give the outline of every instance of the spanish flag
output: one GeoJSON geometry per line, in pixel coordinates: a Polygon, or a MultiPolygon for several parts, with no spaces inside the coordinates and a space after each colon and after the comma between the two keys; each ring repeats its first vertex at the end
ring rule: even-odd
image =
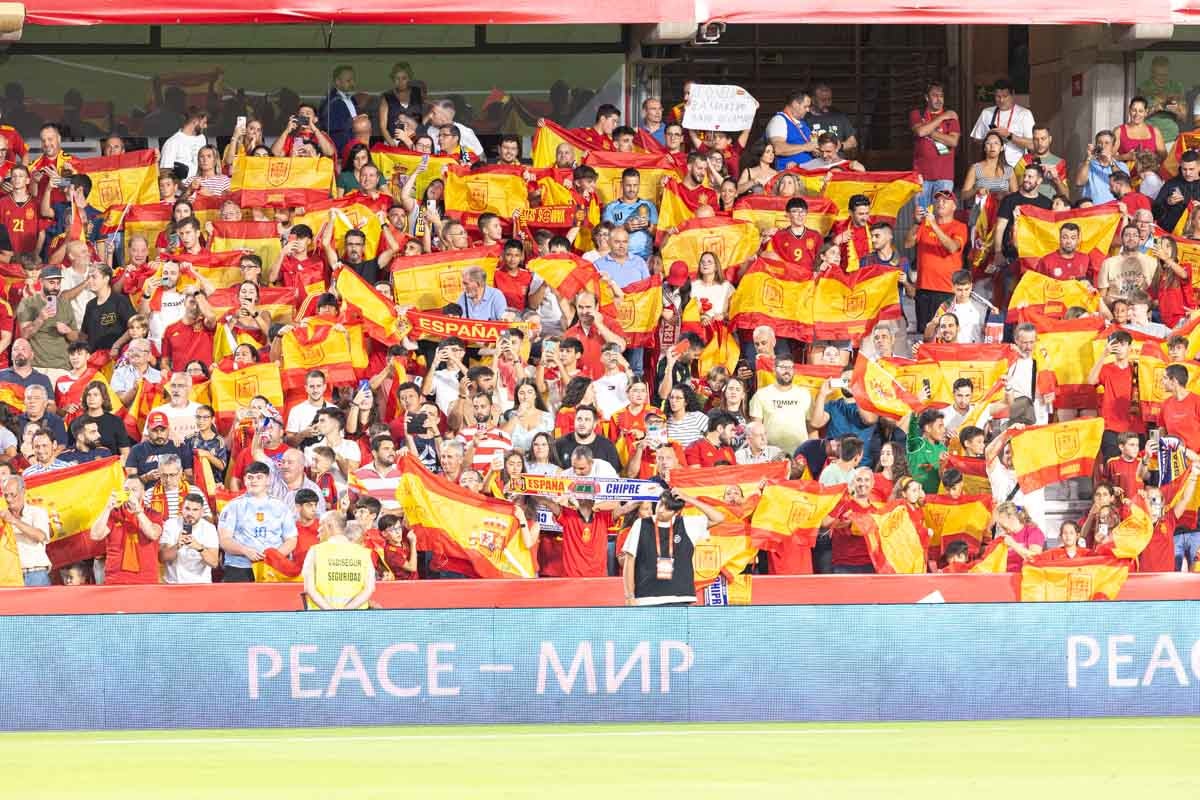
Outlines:
{"type": "Polygon", "coordinates": [[[25,406],[24,397],[25,387],[20,384],[6,381],[0,383],[0,402],[10,408],[14,414],[23,414],[25,410],[25,406]]]}
{"type": "Polygon", "coordinates": [[[231,180],[231,192],[241,207],[273,206],[307,206],[328,198],[333,181],[333,160],[321,157],[287,157],[239,155],[235,160],[231,180]]]}
{"type": "Polygon", "coordinates": [[[708,205],[715,212],[719,205],[715,190],[706,185],[702,185],[690,191],[680,180],[669,179],[663,188],[659,208],[658,227],[660,231],[665,231],[673,227],[677,227],[696,216],[697,209],[702,205],[708,205]]]}
{"type": "Polygon", "coordinates": [[[921,381],[919,377],[913,381],[917,365],[912,362],[890,359],[871,360],[860,354],[855,363],[850,389],[857,403],[861,409],[895,420],[920,410],[923,404],[911,387],[903,384],[921,381]],[[902,382],[899,377],[903,374],[908,380],[902,382]]]}
{"type": "Polygon", "coordinates": [[[571,129],[565,128],[546,118],[543,126],[538,128],[532,139],[532,163],[535,168],[553,167],[556,162],[556,152],[559,144],[564,143],[571,145],[575,152],[576,162],[582,163],[584,156],[591,152],[613,151],[614,147],[610,138],[599,139],[595,133],[589,129],[571,129]]]}
{"type": "MultiPolygon", "coordinates": [[[[796,364],[794,368],[793,384],[807,390],[815,397],[824,382],[830,379],[839,378],[843,370],[843,366],[837,365],[815,364],[796,364]]],[[[757,377],[756,384],[759,389],[774,383],[774,357],[769,357],[770,364],[757,365],[761,374],[757,377]]],[[[767,357],[758,357],[763,361],[767,357]]]]}
{"type": "Polygon", "coordinates": [[[335,282],[335,289],[342,300],[361,314],[364,332],[372,338],[386,345],[399,344],[403,338],[400,332],[400,319],[396,312],[395,304],[389,299],[383,296],[352,269],[344,268],[338,271],[335,282]]]}
{"type": "Polygon", "coordinates": [[[812,327],[801,320],[810,319],[815,287],[809,270],[798,265],[760,257],[747,270],[731,298],[729,312],[730,321],[735,330],[752,330],[760,325],[768,325],[774,329],[777,336],[798,339],[810,339],[812,327]]]}
{"type": "Polygon", "coordinates": [[[218,220],[213,222],[213,233],[209,248],[218,251],[247,251],[256,255],[262,260],[264,271],[269,270],[271,266],[279,257],[281,246],[279,234],[274,222],[229,222],[218,220]]]}
{"type": "MultiPolygon", "coordinates": [[[[162,253],[159,258],[165,263],[176,263],[181,265],[179,284],[180,290],[195,282],[193,275],[203,277],[219,289],[237,286],[242,282],[242,275],[239,265],[243,253],[239,251],[230,251],[218,252],[214,251],[190,255],[162,253]]],[[[161,278],[161,264],[154,275],[161,278]]]]}
{"type": "Polygon", "coordinates": [[[976,404],[983,401],[989,390],[1001,380],[1016,360],[1016,354],[1010,344],[948,344],[923,342],[919,345],[916,353],[918,362],[934,362],[942,373],[942,379],[936,386],[939,390],[932,399],[940,402],[953,403],[952,388],[957,380],[966,378],[972,382],[971,404],[976,404]]]}
{"type": "Polygon", "coordinates": [[[1056,212],[1028,205],[1022,206],[1014,221],[1013,242],[1018,254],[1022,268],[1028,270],[1034,269],[1041,258],[1059,249],[1060,228],[1064,223],[1071,222],[1080,227],[1080,241],[1077,252],[1086,254],[1091,261],[1093,273],[1107,256],[1118,233],[1122,218],[1116,200],[1101,205],[1079,209],[1072,209],[1056,212]]]}
{"type": "Polygon", "coordinates": [[[419,201],[423,201],[428,186],[434,180],[442,180],[447,168],[458,163],[454,158],[442,155],[426,155],[416,151],[380,144],[371,146],[371,157],[381,174],[382,179],[387,180],[390,185],[402,185],[393,179],[402,178],[415,173],[422,160],[428,158],[427,168],[417,176],[414,188],[415,198],[419,201]]]}
{"type": "MultiPolygon", "coordinates": [[[[273,322],[284,324],[290,323],[294,316],[298,298],[296,289],[289,287],[260,287],[258,309],[267,311],[271,316],[273,322]]],[[[207,299],[219,319],[239,307],[238,284],[214,291],[207,299]]]]}
{"type": "Polygon", "coordinates": [[[722,498],[726,487],[737,484],[741,489],[744,497],[748,497],[758,491],[758,485],[763,479],[781,481],[786,479],[788,471],[788,461],[781,461],[762,464],[712,467],[705,468],[683,467],[672,470],[670,484],[676,491],[693,498],[722,498]]]}
{"type": "Polygon", "coordinates": [[[1027,427],[1017,432],[1011,439],[1013,466],[1022,492],[1029,493],[1049,485],[1074,478],[1091,476],[1104,429],[1104,418],[1092,417],[1045,425],[1027,427]]]}
{"type": "MultiPolygon", "coordinates": [[[[1180,264],[1190,268],[1191,280],[1191,287],[1193,291],[1193,300],[1195,296],[1194,291],[1200,284],[1200,241],[1185,238],[1181,235],[1172,235],[1155,226],[1153,235],[1172,239],[1176,243],[1177,251],[1177,260],[1180,264]]],[[[1185,212],[1180,223],[1186,223],[1189,212],[1185,212]]]]}
{"type": "Polygon", "coordinates": [[[810,338],[816,340],[849,340],[856,344],[882,319],[900,319],[902,315],[897,286],[903,277],[898,269],[882,265],[871,265],[849,273],[841,270],[822,272],[815,279],[814,300],[805,307],[806,318],[811,321],[810,338]]]}
{"type": "Polygon", "coordinates": [[[132,206],[124,214],[124,221],[118,229],[118,222],[124,209],[123,207],[113,207],[108,210],[103,231],[106,235],[123,229],[126,262],[129,258],[129,245],[134,238],[141,237],[147,241],[152,258],[157,252],[156,244],[159,234],[163,232],[171,220],[172,205],[160,203],[151,203],[132,206]]]}
{"type": "Polygon", "coordinates": [[[1096,408],[1096,387],[1087,382],[1087,378],[1096,357],[1094,344],[1106,326],[1100,317],[1091,316],[1070,320],[1062,320],[1031,312],[1027,318],[1036,326],[1038,334],[1035,357],[1039,371],[1053,373],[1056,382],[1055,403],[1057,408],[1085,409],[1096,408]]]}
{"type": "Polygon", "coordinates": [[[957,499],[944,495],[927,495],[922,508],[925,522],[932,532],[931,545],[945,551],[946,546],[955,541],[966,541],[972,553],[977,553],[990,525],[994,501],[990,491],[984,494],[964,494],[957,499]]]}
{"type": "Polygon", "coordinates": [[[107,458],[39,474],[26,479],[26,502],[44,509],[50,517],[50,541],[46,548],[54,569],[86,559],[104,555],[104,541],[94,542],[90,539],[89,532],[111,494],[121,489],[125,478],[119,456],[107,458]]]}
{"type": "Polygon", "coordinates": [[[986,191],[981,199],[976,199],[977,215],[971,232],[970,248],[968,258],[971,269],[977,274],[983,273],[991,264],[994,256],[995,233],[999,202],[995,194],[986,191]]]}
{"type": "Polygon", "coordinates": [[[638,169],[640,176],[639,197],[651,201],[658,208],[661,204],[663,178],[683,178],[675,162],[668,154],[626,153],[597,151],[589,152],[582,163],[592,167],[598,172],[596,191],[602,205],[622,198],[621,177],[624,170],[630,168],[638,169]]]}
{"type": "Polygon", "coordinates": [[[527,264],[528,269],[547,283],[555,293],[564,298],[572,298],[581,291],[588,291],[600,298],[602,292],[610,292],[600,278],[600,274],[593,264],[577,255],[568,253],[557,253],[531,259],[527,264]]]}
{"type": "Polygon", "coordinates": [[[758,549],[747,532],[746,521],[734,517],[710,527],[709,537],[695,545],[693,553],[693,572],[694,584],[697,589],[709,584],[723,574],[728,581],[741,575],[746,566],[754,561],[758,553],[758,549]]]}
{"type": "Polygon", "coordinates": [[[402,306],[412,306],[422,310],[440,309],[447,304],[457,302],[463,292],[462,273],[467,267],[478,266],[486,271],[488,285],[492,285],[494,275],[500,252],[500,246],[480,246],[463,250],[430,253],[422,255],[396,258],[391,262],[392,278],[395,304],[402,306]]]}
{"type": "Polygon", "coordinates": [[[514,214],[529,205],[527,187],[524,177],[525,166],[492,165],[473,168],[458,164],[448,167],[445,178],[445,205],[448,212],[479,214],[490,212],[496,214],[506,223],[510,223],[514,214]]]}
{"type": "Polygon", "coordinates": [[[382,221],[391,203],[391,196],[383,195],[373,200],[359,193],[352,193],[336,199],[325,199],[307,204],[304,214],[293,217],[293,224],[307,224],[317,235],[332,217],[333,233],[333,246],[339,253],[343,252],[345,235],[351,230],[359,230],[366,238],[364,256],[367,260],[374,259],[378,252],[382,230],[382,221]]]}
{"type": "Polygon", "coordinates": [[[678,260],[685,261],[693,278],[697,275],[700,256],[706,252],[711,252],[716,258],[719,270],[735,267],[758,254],[760,242],[760,233],[752,222],[720,217],[692,218],[678,226],[678,232],[670,235],[661,251],[663,263],[669,265],[678,260]]]}
{"type": "Polygon", "coordinates": [[[1150,542],[1153,535],[1154,525],[1145,497],[1136,495],[1130,499],[1127,517],[1112,530],[1111,537],[1112,553],[1117,559],[1137,559],[1150,542]]]}
{"type": "Polygon", "coordinates": [[[122,211],[126,205],[151,204],[159,202],[157,153],[152,150],[136,150],[121,155],[73,160],[72,164],[76,172],[87,175],[92,180],[92,188],[87,198],[88,205],[102,212],[116,206],[122,211]]]}
{"type": "Polygon", "coordinates": [[[766,485],[751,520],[749,530],[753,541],[760,547],[769,549],[786,539],[793,537],[810,546],[815,545],[817,533],[822,521],[830,514],[844,496],[845,486],[824,486],[814,480],[782,480],[766,485]]]}
{"type": "Polygon", "coordinates": [[[255,583],[277,583],[302,582],[302,563],[297,564],[274,548],[268,548],[263,553],[264,557],[262,561],[252,562],[251,566],[255,583]]]}
{"type": "Polygon", "coordinates": [[[1026,321],[1032,312],[1061,320],[1068,308],[1078,306],[1089,312],[1099,311],[1100,293],[1082,280],[1059,280],[1028,270],[1020,278],[1010,299],[1007,320],[1011,323],[1026,321]]]}
{"type": "Polygon", "coordinates": [[[871,201],[870,212],[873,221],[886,221],[894,225],[899,212],[921,192],[922,185],[915,172],[872,172],[832,171],[823,175],[805,177],[806,182],[816,181],[823,186],[819,191],[820,195],[834,202],[838,210],[838,219],[849,218],[849,199],[855,195],[864,195],[871,201]]]}
{"type": "Polygon", "coordinates": [[[722,366],[731,374],[735,372],[737,363],[740,358],[740,346],[735,335],[724,322],[718,322],[710,326],[711,333],[697,361],[698,369],[698,374],[705,375],[715,367],[722,366]]]}
{"type": "Polygon", "coordinates": [[[530,550],[525,546],[512,504],[473,493],[442,477],[431,473],[412,455],[404,455],[396,462],[402,474],[395,494],[416,534],[425,537],[434,552],[442,555],[458,566],[464,574],[482,578],[535,578],[536,570],[530,550]]]}
{"type": "MultiPolygon", "coordinates": [[[[11,587],[24,585],[23,573],[14,530],[12,524],[6,521],[0,521],[0,587],[6,586],[11,587]]],[[[7,509],[7,503],[1,503],[0,508],[7,509]]]]}
{"type": "MultiPolygon", "coordinates": [[[[765,194],[743,196],[735,202],[732,213],[733,219],[753,222],[759,230],[760,234],[768,237],[789,225],[786,210],[787,202],[792,198],[765,194]]],[[[804,226],[827,237],[837,215],[837,206],[833,201],[822,197],[805,197],[808,208],[804,226]]]]}
{"type": "Polygon", "coordinates": [[[1022,567],[1020,583],[1020,601],[1046,602],[1085,601],[1100,599],[1115,600],[1130,572],[1128,563],[1106,555],[1081,557],[1067,562],[1046,562],[1042,566],[1036,557],[1022,567]]]}
{"type": "Polygon", "coordinates": [[[1178,173],[1180,157],[1188,150],[1200,149],[1200,130],[1180,131],[1171,150],[1160,167],[1160,173],[1164,175],[1174,175],[1178,173]]]}
{"type": "Polygon", "coordinates": [[[904,500],[893,500],[877,512],[855,514],[851,516],[853,530],[864,537],[873,564],[877,574],[921,574],[926,572],[927,548],[928,544],[923,533],[914,523],[904,500]]]}
{"type": "MultiPolygon", "coordinates": [[[[973,457],[950,453],[947,458],[942,470],[955,469],[963,475],[963,489],[964,495],[979,495],[991,493],[991,484],[987,472],[985,459],[981,457],[973,457]]],[[[945,491],[944,485],[941,491],[945,491]]],[[[927,497],[927,502],[931,498],[927,497]]]]}
{"type": "Polygon", "coordinates": [[[624,333],[623,337],[629,347],[641,347],[650,346],[655,342],[662,309],[662,276],[655,275],[626,286],[623,290],[623,297],[613,298],[606,312],[616,319],[624,333]]]}
{"type": "Polygon", "coordinates": [[[286,390],[302,389],[308,372],[313,369],[321,369],[330,385],[351,385],[356,380],[347,332],[332,325],[295,325],[281,337],[281,356],[280,375],[282,387],[286,390]]]}
{"type": "Polygon", "coordinates": [[[223,431],[231,424],[238,409],[248,408],[254,396],[261,395],[278,408],[282,408],[284,399],[279,364],[275,362],[252,364],[229,372],[219,367],[213,369],[210,379],[210,387],[214,409],[217,415],[219,425],[223,431]]]}
{"type": "Polygon", "coordinates": [[[128,408],[129,418],[126,422],[127,427],[132,425],[137,434],[134,438],[138,438],[145,427],[147,418],[152,410],[163,402],[164,396],[164,387],[162,383],[154,383],[145,378],[139,379],[137,391],[128,408]]]}
{"type": "Polygon", "coordinates": [[[998,574],[1007,572],[1008,547],[1006,539],[1001,538],[992,541],[977,560],[970,565],[967,571],[972,574],[998,574]]]}

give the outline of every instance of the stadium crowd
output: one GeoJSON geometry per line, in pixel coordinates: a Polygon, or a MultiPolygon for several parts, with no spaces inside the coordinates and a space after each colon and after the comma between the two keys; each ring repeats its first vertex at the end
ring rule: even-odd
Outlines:
{"type": "Polygon", "coordinates": [[[684,129],[684,106],[649,97],[634,120],[603,104],[585,129],[540,119],[533,150],[551,153],[552,164],[523,157],[520,137],[501,134],[493,151],[402,63],[373,116],[358,112],[353,68],[335,68],[330,95],[270,129],[248,112],[222,153],[206,135],[207,112],[194,109],[145,161],[118,135],[101,138],[102,159],[75,159],[64,152],[61,126],[47,122],[34,149],[12,128],[0,125],[0,254],[7,290],[0,307],[0,463],[8,528],[26,585],[264,580],[263,564],[292,579],[320,538],[365,545],[379,581],[491,576],[463,551],[527,549],[535,575],[626,576],[626,596],[671,601],[692,595],[694,550],[723,524],[749,519],[774,484],[839,493],[807,537],[784,530],[756,542],[739,573],[874,573],[885,565],[859,524],[866,511],[903,508],[924,547],[919,570],[966,571],[1003,540],[1008,571],[1102,553],[1113,531],[1145,501],[1155,532],[1134,566],[1146,572],[1192,568],[1200,541],[1193,500],[1200,443],[1200,396],[1191,391],[1198,339],[1190,241],[1200,239],[1191,211],[1200,199],[1200,153],[1164,140],[1145,120],[1156,100],[1134,97],[1123,125],[1099,132],[1085,154],[1062,154],[1004,80],[973,124],[946,106],[943,86],[930,84],[912,114],[912,172],[875,172],[828,86],[793,93],[760,135],[684,129]],[[1044,485],[1031,490],[1014,464],[1013,440],[1025,429],[1092,417],[1103,419],[1102,456],[1079,475],[1094,502],[1084,518],[1049,529],[1044,485]],[[475,531],[429,531],[405,493],[415,475],[452,504],[471,496],[509,508],[518,524],[497,548],[475,531]],[[63,530],[51,510],[24,495],[112,457],[125,475],[93,500],[98,516],[86,531],[63,530]],[[587,479],[657,481],[662,498],[591,498],[587,479]],[[152,204],[106,195],[126,167],[156,173],[152,204]],[[1044,343],[1081,330],[1097,344],[1073,393],[1062,385],[1081,357],[1044,343]],[[976,497],[984,517],[939,531],[930,504],[976,497]],[[1162,482],[1159,441],[1172,441],[1184,465],[1162,482]],[[289,193],[301,172],[333,178],[303,197],[289,193]],[[527,492],[531,477],[559,477],[561,493],[527,492]],[[230,234],[240,222],[267,228],[269,242],[230,234]],[[504,214],[492,208],[517,179],[520,198],[504,214]],[[1020,232],[1040,220],[1053,241],[1020,232]],[[1162,362],[1147,382],[1138,361],[1162,362]],[[949,362],[985,362],[952,374],[949,362]]]}

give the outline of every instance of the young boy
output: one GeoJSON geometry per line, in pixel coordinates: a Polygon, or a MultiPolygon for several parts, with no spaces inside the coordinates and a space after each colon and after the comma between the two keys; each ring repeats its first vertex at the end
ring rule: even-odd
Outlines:
{"type": "Polygon", "coordinates": [[[959,323],[957,343],[981,343],[987,318],[987,309],[972,297],[974,283],[970,271],[960,269],[951,276],[954,297],[941,305],[928,324],[924,333],[927,341],[933,340],[939,318],[946,313],[954,314],[959,323]]]}
{"type": "Polygon", "coordinates": [[[1104,480],[1122,489],[1127,497],[1134,497],[1144,485],[1141,476],[1143,464],[1139,435],[1132,431],[1125,431],[1118,434],[1116,438],[1119,454],[1106,460],[1104,467],[1104,480]]]}
{"type": "Polygon", "coordinates": [[[335,454],[329,446],[319,445],[313,448],[313,462],[310,469],[312,481],[318,485],[328,510],[338,510],[338,494],[333,469],[335,462],[335,454]]]}
{"type": "Polygon", "coordinates": [[[383,539],[383,544],[378,547],[371,547],[379,578],[384,581],[405,580],[413,580],[418,578],[416,536],[413,531],[405,529],[403,517],[393,514],[384,514],[378,518],[378,527],[383,539]]]}
{"type": "Polygon", "coordinates": [[[1152,301],[1149,295],[1144,290],[1136,290],[1130,293],[1130,321],[1125,327],[1131,330],[1164,339],[1170,335],[1170,329],[1161,323],[1153,322],[1150,318],[1150,312],[1152,301]]]}
{"type": "Polygon", "coordinates": [[[941,571],[947,573],[966,573],[969,569],[969,546],[965,541],[957,540],[947,544],[944,554],[946,565],[941,571]]]}

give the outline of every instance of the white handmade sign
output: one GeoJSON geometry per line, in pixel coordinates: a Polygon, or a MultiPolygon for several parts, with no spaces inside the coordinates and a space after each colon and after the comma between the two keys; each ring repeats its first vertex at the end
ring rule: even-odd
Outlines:
{"type": "Polygon", "coordinates": [[[747,130],[752,126],[759,103],[749,92],[736,85],[692,84],[682,123],[684,128],[696,130],[725,131],[736,131],[747,130]]]}

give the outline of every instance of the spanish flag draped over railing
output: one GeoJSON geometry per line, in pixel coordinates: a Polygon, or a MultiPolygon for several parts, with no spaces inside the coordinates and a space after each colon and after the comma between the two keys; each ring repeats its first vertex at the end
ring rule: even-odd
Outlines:
{"type": "Polygon", "coordinates": [[[1029,493],[1049,485],[1070,479],[1091,476],[1104,429],[1104,418],[1094,417],[1023,428],[1011,438],[1013,465],[1022,492],[1029,493]]]}
{"type": "Polygon", "coordinates": [[[677,232],[669,236],[661,251],[663,263],[669,265],[679,259],[687,264],[693,278],[697,277],[699,257],[706,252],[713,253],[721,271],[732,268],[757,255],[760,243],[760,233],[752,222],[720,217],[693,218],[679,226],[677,232]]]}
{"type": "Polygon", "coordinates": [[[991,493],[981,494],[964,494],[957,498],[952,498],[947,495],[927,495],[922,508],[925,522],[932,532],[931,545],[945,551],[946,546],[955,541],[966,541],[972,554],[978,552],[990,524],[994,501],[991,493]]]}
{"type": "Polygon", "coordinates": [[[137,150],[120,155],[72,160],[72,164],[76,172],[87,175],[92,180],[92,187],[87,199],[88,205],[100,211],[115,207],[120,211],[127,205],[150,204],[159,202],[158,179],[158,166],[156,152],[152,150],[137,150]]]}
{"type": "Polygon", "coordinates": [[[322,157],[287,157],[239,155],[235,160],[231,178],[231,193],[241,207],[271,206],[308,206],[318,201],[328,198],[333,181],[333,160],[322,157]]]}
{"type": "Polygon", "coordinates": [[[546,118],[543,126],[538,128],[532,139],[532,163],[535,168],[553,167],[556,162],[556,152],[559,145],[565,143],[571,145],[575,152],[576,161],[581,163],[585,155],[591,152],[614,151],[614,146],[610,138],[600,136],[590,129],[568,129],[546,118]]]}
{"type": "Polygon", "coordinates": [[[918,362],[934,362],[941,372],[942,378],[932,398],[936,402],[953,402],[953,386],[956,381],[965,378],[972,382],[972,404],[981,402],[990,389],[1005,375],[1018,357],[1010,344],[950,344],[925,342],[919,345],[916,353],[918,362]]]}
{"type": "Polygon", "coordinates": [[[812,329],[802,321],[810,318],[814,289],[811,271],[798,265],[759,257],[743,276],[730,301],[729,316],[734,330],[752,330],[760,325],[767,325],[773,328],[779,337],[802,339],[809,338],[812,329]]]}
{"type": "Polygon", "coordinates": [[[319,369],[324,373],[329,384],[333,386],[347,386],[353,384],[355,375],[347,332],[333,325],[320,325],[312,326],[302,324],[291,327],[281,338],[281,354],[280,377],[283,390],[303,389],[307,373],[313,369],[319,369]]]}
{"type": "Polygon", "coordinates": [[[1096,356],[1094,343],[1106,326],[1100,317],[1091,316],[1070,320],[1061,320],[1031,311],[1027,319],[1034,324],[1038,333],[1035,356],[1039,372],[1051,371],[1056,382],[1055,404],[1058,408],[1087,409],[1096,407],[1096,388],[1086,381],[1096,356]]]}
{"type": "Polygon", "coordinates": [[[658,208],[661,204],[663,178],[682,178],[682,173],[672,158],[666,154],[626,153],[597,151],[588,153],[582,162],[598,171],[596,190],[601,203],[606,204],[622,197],[621,183],[623,170],[630,168],[637,169],[640,175],[639,197],[651,201],[658,208]]]}
{"type": "MultiPolygon", "coordinates": [[[[792,198],[765,194],[743,196],[735,202],[732,213],[734,219],[753,222],[762,235],[771,236],[776,231],[790,226],[786,211],[787,202],[792,198]]],[[[822,197],[805,197],[808,209],[805,221],[806,227],[819,233],[823,236],[827,236],[836,218],[838,210],[836,204],[832,200],[822,197]]]]}
{"type": "Polygon", "coordinates": [[[1094,273],[1111,249],[1114,239],[1118,236],[1122,218],[1116,200],[1102,205],[1056,212],[1028,205],[1021,206],[1014,220],[1013,242],[1024,270],[1033,269],[1043,257],[1059,249],[1061,225],[1068,222],[1076,223],[1080,230],[1080,241],[1077,250],[1089,258],[1094,273]]]}
{"type": "Polygon", "coordinates": [[[213,407],[216,412],[218,425],[223,430],[227,430],[239,408],[248,408],[254,396],[261,395],[278,408],[283,408],[283,393],[279,364],[275,362],[250,365],[230,371],[219,366],[213,369],[210,379],[210,387],[213,407]]]}
{"type": "Polygon", "coordinates": [[[811,338],[817,340],[849,340],[856,345],[882,319],[896,320],[902,317],[897,286],[903,277],[899,270],[885,265],[870,265],[849,273],[839,269],[819,273],[814,279],[813,302],[806,307],[804,320],[811,325],[811,338]]]}
{"type": "Polygon", "coordinates": [[[445,206],[448,213],[480,215],[488,212],[496,214],[505,222],[510,222],[513,214],[529,205],[527,187],[523,174],[527,169],[521,165],[491,165],[474,168],[455,164],[447,169],[445,177],[445,206]]]}
{"type": "Polygon", "coordinates": [[[745,591],[745,604],[749,603],[749,575],[742,575],[743,571],[758,555],[758,545],[753,541],[748,529],[748,520],[756,508],[758,497],[753,497],[741,505],[734,506],[712,498],[704,499],[724,516],[723,521],[710,526],[708,538],[696,544],[693,555],[694,583],[697,591],[722,577],[728,582],[740,581],[745,591]]]}
{"type": "Polygon", "coordinates": [[[525,545],[513,505],[505,501],[490,499],[469,491],[446,479],[430,472],[412,455],[403,455],[396,463],[402,474],[395,494],[409,523],[431,551],[444,555],[463,574],[483,578],[535,578],[536,572],[531,552],[525,545]]]}
{"type": "Polygon", "coordinates": [[[855,363],[850,389],[859,407],[864,410],[895,420],[921,409],[923,405],[915,390],[923,379],[930,379],[931,387],[940,382],[940,376],[935,365],[929,363],[923,364],[897,359],[883,359],[871,360],[860,354],[855,363]]]}
{"type": "Polygon", "coordinates": [[[1098,312],[1100,304],[1100,293],[1082,280],[1058,280],[1029,270],[1021,276],[1010,298],[1007,319],[1011,323],[1032,319],[1031,312],[1058,319],[1062,319],[1068,308],[1079,306],[1089,312],[1098,312]]]}
{"type": "MultiPolygon", "coordinates": [[[[371,146],[371,157],[381,174],[382,179],[388,181],[390,185],[402,185],[404,177],[415,173],[421,162],[427,156],[417,151],[381,144],[371,146]],[[401,178],[400,183],[395,183],[394,178],[401,178]]],[[[458,163],[454,158],[441,155],[429,155],[426,169],[417,176],[414,188],[415,198],[419,201],[423,200],[426,189],[433,180],[441,180],[447,168],[458,163]]]]}
{"type": "Polygon", "coordinates": [[[364,256],[367,260],[374,259],[379,250],[382,231],[382,221],[391,203],[391,197],[383,194],[373,200],[358,192],[335,199],[325,199],[310,203],[305,208],[305,213],[294,218],[293,225],[306,223],[317,235],[326,224],[333,225],[333,246],[339,254],[343,253],[345,235],[351,230],[359,230],[366,238],[364,256]]]}
{"type": "Polygon", "coordinates": [[[1068,601],[1113,600],[1117,598],[1129,572],[1129,562],[1106,555],[1080,557],[1066,562],[1045,560],[1035,557],[1022,566],[1020,582],[1020,601],[1042,601],[1059,602],[1068,601]]]}
{"type": "Polygon", "coordinates": [[[237,221],[231,222],[218,220],[213,222],[213,233],[209,245],[213,251],[246,251],[256,254],[262,261],[264,272],[268,271],[280,254],[281,244],[278,230],[274,222],[237,221]]]}
{"type": "Polygon", "coordinates": [[[924,527],[915,525],[905,500],[893,500],[877,512],[860,513],[851,515],[852,527],[854,532],[864,537],[876,574],[921,574],[927,571],[926,566],[928,542],[924,527]]]}
{"type": "Polygon", "coordinates": [[[759,483],[763,480],[781,481],[787,478],[788,465],[785,461],[762,464],[700,468],[692,467],[676,468],[670,472],[670,485],[680,493],[693,498],[722,498],[726,487],[735,484],[741,488],[744,498],[757,492],[759,483]]]}
{"type": "Polygon", "coordinates": [[[807,546],[815,546],[817,533],[821,523],[833,510],[844,496],[845,486],[822,486],[819,482],[811,480],[781,480],[767,484],[750,521],[749,533],[757,546],[770,549],[787,539],[793,538],[807,546]]]}
{"type": "Polygon", "coordinates": [[[477,266],[486,270],[487,284],[491,287],[500,251],[500,246],[480,246],[463,250],[430,253],[422,255],[396,258],[391,263],[394,298],[396,304],[402,306],[412,306],[422,310],[440,309],[447,304],[457,302],[463,292],[462,271],[468,267],[477,266]]]}
{"type": "Polygon", "coordinates": [[[94,542],[90,539],[89,532],[112,492],[121,489],[125,476],[118,456],[107,458],[38,474],[26,479],[26,502],[44,509],[50,517],[50,541],[47,547],[47,554],[55,568],[104,554],[104,541],[94,542]]]}
{"type": "Polygon", "coordinates": [[[361,315],[364,333],[385,345],[399,344],[403,337],[400,332],[400,319],[396,312],[395,303],[381,294],[352,269],[344,268],[338,271],[335,281],[335,288],[340,298],[361,315]]]}

